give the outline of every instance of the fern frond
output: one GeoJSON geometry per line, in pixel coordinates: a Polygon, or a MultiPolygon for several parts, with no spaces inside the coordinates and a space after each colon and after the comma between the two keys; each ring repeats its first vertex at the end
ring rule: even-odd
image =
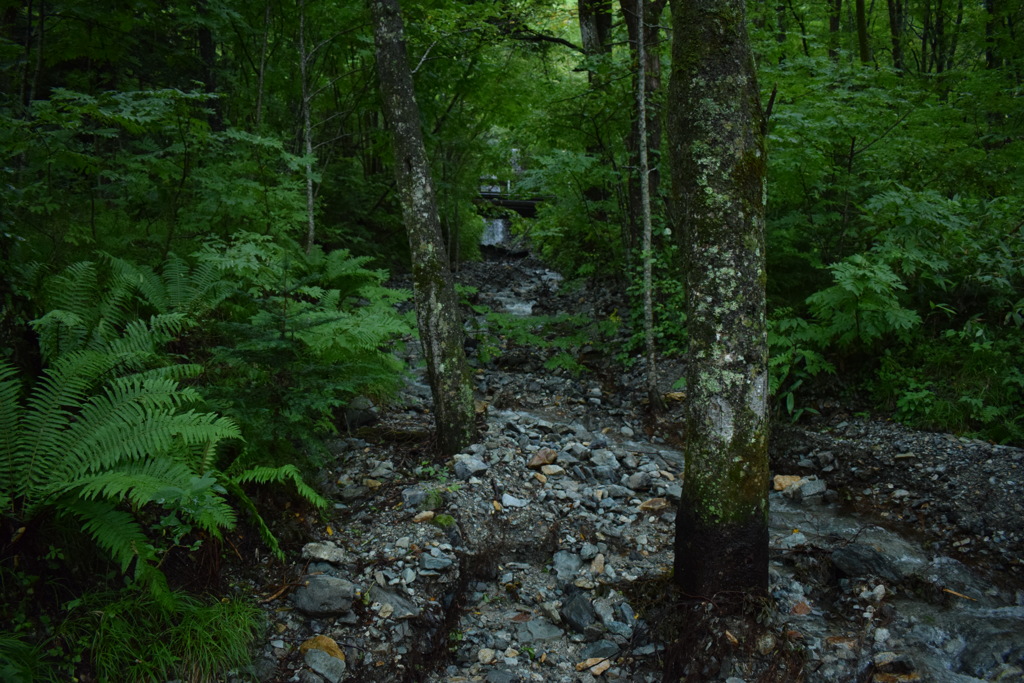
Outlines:
{"type": "Polygon", "coordinates": [[[323,508],[327,507],[327,501],[304,481],[297,467],[291,463],[277,467],[261,466],[254,466],[231,478],[238,484],[249,482],[260,484],[273,483],[286,483],[291,482],[295,487],[297,493],[306,500],[318,508],[323,508]]]}
{"type": "Polygon", "coordinates": [[[98,353],[83,351],[65,355],[46,371],[33,389],[22,415],[19,428],[20,437],[10,459],[11,470],[14,474],[12,487],[13,497],[25,496],[31,501],[34,492],[45,482],[64,457],[74,447],[68,428],[99,378],[108,372],[118,361],[98,353]]]}
{"type": "Polygon", "coordinates": [[[83,530],[95,540],[98,546],[105,550],[120,567],[122,572],[126,572],[134,561],[145,562],[156,562],[156,552],[140,526],[133,516],[127,512],[116,509],[114,505],[106,501],[86,500],[70,496],[61,506],[63,510],[72,514],[81,521],[83,530]]]}
{"type": "Polygon", "coordinates": [[[152,503],[180,511],[198,526],[216,536],[220,537],[220,530],[233,528],[235,524],[235,514],[220,495],[224,490],[213,476],[197,476],[189,467],[168,458],[156,458],[141,462],[128,464],[117,469],[81,478],[73,488],[76,495],[85,500],[106,500],[111,502],[127,499],[139,507],[152,503]]]}
{"type": "Polygon", "coordinates": [[[226,439],[240,437],[240,432],[232,421],[210,413],[178,412],[182,406],[194,398],[192,389],[179,389],[176,382],[158,379],[139,381],[134,377],[120,378],[106,387],[104,393],[90,398],[82,407],[81,416],[68,430],[72,443],[61,463],[56,468],[55,476],[71,481],[87,474],[110,468],[116,464],[139,460],[146,457],[172,453],[185,464],[195,460],[198,453],[226,439]]]}

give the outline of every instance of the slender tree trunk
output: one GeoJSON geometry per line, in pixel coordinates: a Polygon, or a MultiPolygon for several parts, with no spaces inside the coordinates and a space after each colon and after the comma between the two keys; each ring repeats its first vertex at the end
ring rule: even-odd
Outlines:
{"type": "Polygon", "coordinates": [[[369,0],[373,19],[378,71],[385,114],[393,138],[395,175],[410,247],[418,325],[433,396],[439,448],[444,454],[455,454],[473,439],[475,417],[469,370],[463,346],[463,332],[456,295],[441,233],[429,164],[424,147],[419,109],[416,102],[411,72],[408,65],[399,0],[369,0]]]}
{"type": "Polygon", "coordinates": [[[866,8],[866,4],[865,0],[855,0],[856,25],[858,42],[859,58],[862,63],[870,63],[871,57],[867,27],[866,8]]]}
{"type": "Polygon", "coordinates": [[[265,93],[265,76],[268,57],[271,10],[270,0],[266,0],[264,11],[264,23],[258,71],[257,92],[257,98],[255,110],[255,129],[257,133],[262,132],[263,116],[263,104],[265,93]]]}
{"type": "Polygon", "coordinates": [[[688,595],[707,597],[768,592],[767,342],[765,317],[764,206],[766,158],[763,114],[751,47],[746,33],[744,0],[672,0],[673,49],[669,129],[674,204],[681,225],[686,266],[687,313],[690,342],[687,378],[685,473],[676,529],[674,578],[688,595]]]}
{"type": "MultiPolygon", "coordinates": [[[[649,404],[652,415],[660,413],[662,409],[661,395],[659,390],[654,329],[653,303],[652,296],[653,288],[652,265],[653,259],[651,203],[647,135],[647,116],[645,26],[641,25],[637,33],[637,66],[636,93],[638,134],[637,138],[639,163],[640,205],[642,220],[643,254],[643,299],[645,344],[647,360],[647,372],[646,376],[649,404]]],[[[636,0],[635,5],[637,17],[641,19],[641,24],[645,24],[644,17],[644,0],[636,0]]]]}
{"type": "Polygon", "coordinates": [[[838,59],[841,32],[840,34],[842,7],[842,0],[829,0],[828,4],[829,10],[829,29],[828,52],[830,59],[834,60],[838,59]]]}
{"type": "MultiPolygon", "coordinates": [[[[649,194],[653,198],[658,196],[661,176],[659,165],[662,131],[661,114],[653,104],[661,87],[661,60],[656,45],[660,38],[660,20],[668,0],[644,0],[644,17],[642,21],[637,13],[634,0],[621,0],[621,10],[626,25],[633,62],[644,59],[645,117],[647,151],[649,163],[649,194]],[[638,52],[638,31],[643,27],[643,57],[638,52]]],[[[642,202],[639,171],[629,174],[627,193],[627,213],[622,236],[622,246],[626,257],[627,273],[632,273],[632,260],[638,244],[642,239],[642,229],[640,217],[642,202]]],[[[630,157],[629,165],[631,169],[639,169],[640,129],[638,116],[633,115],[627,146],[630,157]]],[[[639,67],[634,73],[634,93],[640,76],[639,67]]]]}
{"type": "Polygon", "coordinates": [[[307,230],[305,252],[309,254],[315,242],[316,229],[315,210],[315,191],[313,161],[313,152],[311,114],[311,103],[312,97],[309,79],[309,66],[311,55],[306,46],[306,5],[305,0],[299,0],[299,33],[298,37],[299,47],[301,90],[301,105],[303,140],[303,152],[306,157],[305,168],[307,230]]]}
{"type": "MultiPolygon", "coordinates": [[[[197,37],[200,55],[204,70],[204,89],[207,94],[215,94],[218,87],[216,58],[217,48],[213,32],[210,27],[208,21],[201,21],[197,37]]],[[[224,126],[220,103],[215,99],[207,103],[210,107],[209,125],[214,131],[222,130],[224,126]]],[[[209,8],[206,0],[198,0],[196,4],[197,15],[204,20],[209,17],[209,8]]]]}
{"type": "Polygon", "coordinates": [[[904,8],[903,4],[904,0],[887,0],[890,29],[893,67],[902,74],[905,68],[903,52],[904,8]]]}
{"type": "MultiPolygon", "coordinates": [[[[587,57],[592,58],[611,54],[612,23],[611,0],[578,0],[578,11],[582,48],[587,57]]],[[[607,212],[602,208],[597,208],[609,200],[610,192],[607,186],[602,184],[585,187],[582,192],[584,200],[588,207],[589,218],[594,221],[602,222],[607,220],[607,212]]],[[[595,132],[594,139],[587,142],[586,149],[587,153],[607,164],[609,153],[606,145],[602,144],[598,127],[595,122],[591,128],[595,132]]],[[[588,81],[591,93],[600,98],[604,97],[608,79],[598,75],[594,69],[588,69],[588,81]]]]}

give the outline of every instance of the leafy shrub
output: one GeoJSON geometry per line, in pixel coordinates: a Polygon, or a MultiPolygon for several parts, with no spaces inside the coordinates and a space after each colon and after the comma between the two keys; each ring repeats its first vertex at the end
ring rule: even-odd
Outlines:
{"type": "Polygon", "coordinates": [[[821,327],[798,317],[790,317],[791,310],[785,309],[776,312],[776,316],[769,320],[768,326],[769,360],[769,385],[771,395],[794,422],[806,411],[814,411],[798,403],[799,391],[806,382],[822,374],[833,374],[836,370],[821,352],[828,339],[821,327]]]}
{"type": "Polygon", "coordinates": [[[811,310],[822,324],[825,335],[844,348],[857,343],[866,346],[888,335],[907,341],[909,332],[920,324],[921,320],[917,313],[902,306],[897,295],[907,288],[887,264],[872,261],[860,254],[856,254],[830,267],[835,284],[831,287],[811,295],[807,300],[811,310]]]}
{"type": "Polygon", "coordinates": [[[307,255],[292,243],[278,244],[268,237],[241,232],[231,243],[212,242],[199,254],[200,264],[211,265],[234,287],[221,309],[219,319],[211,321],[198,352],[206,354],[206,368],[202,391],[211,404],[240,423],[245,440],[238,467],[255,464],[276,465],[289,460],[304,464],[306,456],[319,452],[322,437],[336,432],[337,412],[358,394],[384,399],[398,388],[403,366],[391,351],[397,339],[413,332],[409,320],[395,312],[394,304],[408,294],[383,288],[384,272],[366,269],[368,258],[351,256],[345,249],[326,253],[316,247],[307,255]]]}

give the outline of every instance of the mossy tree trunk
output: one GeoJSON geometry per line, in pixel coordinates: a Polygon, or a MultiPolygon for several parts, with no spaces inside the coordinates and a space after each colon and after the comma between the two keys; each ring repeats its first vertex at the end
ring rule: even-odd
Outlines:
{"type": "Polygon", "coordinates": [[[674,214],[685,257],[689,343],[685,429],[687,444],[682,500],[678,511],[675,548],[675,579],[688,595],[706,597],[766,593],[768,580],[767,351],[765,312],[764,215],[765,170],[764,116],[745,24],[745,0],[671,0],[674,32],[668,128],[674,214]]]}
{"type": "Polygon", "coordinates": [[[435,406],[435,416],[439,447],[444,454],[455,454],[468,444],[474,435],[475,416],[469,371],[463,345],[464,339],[457,299],[441,232],[431,176],[423,142],[420,113],[416,102],[411,71],[408,65],[399,0],[370,0],[373,18],[377,66],[385,114],[393,140],[396,181],[411,252],[417,320],[435,406]]]}

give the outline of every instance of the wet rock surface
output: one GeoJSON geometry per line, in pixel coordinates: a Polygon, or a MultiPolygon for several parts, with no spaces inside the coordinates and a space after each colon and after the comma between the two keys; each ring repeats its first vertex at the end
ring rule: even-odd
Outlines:
{"type": "MultiPolygon", "coordinates": [[[[330,443],[334,459],[322,480],[335,505],[326,515],[304,517],[305,537],[285,571],[252,573],[272,624],[257,670],[262,681],[660,681],[680,609],[665,601],[683,459],[672,425],[681,408],[654,426],[645,423],[637,373],[603,365],[577,378],[543,370],[543,359],[509,346],[507,354],[488,363],[477,361],[476,388],[482,411],[480,439],[455,458],[437,460],[430,449],[430,394],[415,377],[398,405],[382,409],[377,424],[330,443]],[[305,645],[330,641],[338,647],[305,645]]],[[[1024,681],[1024,586],[1021,560],[1024,451],[835,414],[805,428],[777,428],[772,445],[771,596],[754,625],[722,625],[722,647],[690,673],[694,680],[921,681],[1024,681]]],[[[460,277],[477,289],[476,302],[518,314],[568,310],[598,317],[619,306],[607,293],[561,290],[560,279],[529,258],[470,265],[460,277]]]]}

